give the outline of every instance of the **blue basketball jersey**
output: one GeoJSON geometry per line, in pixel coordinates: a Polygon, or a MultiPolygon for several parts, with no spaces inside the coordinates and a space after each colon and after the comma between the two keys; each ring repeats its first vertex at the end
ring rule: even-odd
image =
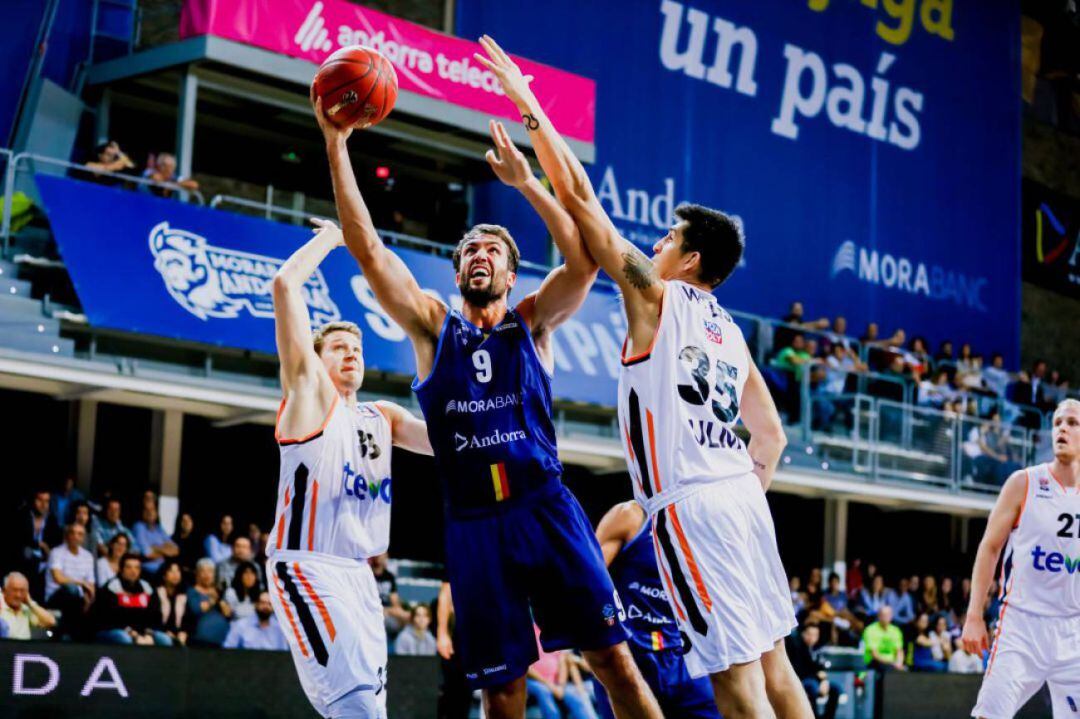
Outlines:
{"type": "Polygon", "coordinates": [[[667,593],[662,584],[652,542],[651,520],[647,519],[636,536],[623,547],[609,568],[614,584],[623,603],[627,618],[626,623],[632,634],[631,641],[638,646],[649,651],[658,651],[681,647],[681,639],[678,627],[669,604],[667,593]]]}
{"type": "Polygon", "coordinates": [[[488,334],[467,320],[459,311],[450,310],[439,334],[432,371],[424,381],[412,383],[423,412],[450,513],[458,516],[486,514],[560,482],[562,467],[557,457],[556,434],[552,419],[551,378],[538,357],[526,323],[513,309],[488,334]]]}

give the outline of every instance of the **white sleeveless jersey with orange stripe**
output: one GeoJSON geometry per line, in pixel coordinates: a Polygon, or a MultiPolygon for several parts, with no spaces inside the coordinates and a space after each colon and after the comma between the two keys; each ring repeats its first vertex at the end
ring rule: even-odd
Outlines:
{"type": "Polygon", "coordinates": [[[1004,601],[1007,606],[1015,606],[1029,613],[1051,617],[1080,617],[1080,488],[1065,488],[1054,476],[1048,463],[1026,469],[1027,489],[1019,518],[1010,535],[1004,554],[1001,582],[1004,601]]]}
{"type": "Polygon", "coordinates": [[[749,369],[748,351],[740,328],[711,294],[679,281],[667,281],[657,331],[648,351],[628,358],[624,342],[618,397],[619,420],[636,499],[651,514],[685,496],[704,484],[742,476],[754,470],[744,442],[733,431],[739,416],[740,400],[749,369]]]}
{"type": "Polygon", "coordinates": [[[391,510],[391,429],[388,420],[374,403],[349,404],[336,396],[323,426],[304,438],[288,439],[276,434],[281,458],[276,519],[268,553],[279,550],[312,552],[352,559],[365,559],[385,552],[388,546],[391,510]]]}

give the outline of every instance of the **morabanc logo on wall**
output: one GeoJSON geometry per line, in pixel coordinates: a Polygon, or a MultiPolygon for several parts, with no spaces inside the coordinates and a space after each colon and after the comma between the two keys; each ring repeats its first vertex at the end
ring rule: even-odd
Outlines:
{"type": "MultiPolygon", "coordinates": [[[[285,261],[277,258],[211,246],[202,236],[181,229],[171,228],[167,222],[162,222],[153,227],[149,235],[149,248],[154,257],[154,268],[161,276],[168,292],[185,310],[205,321],[211,318],[236,319],[245,311],[254,317],[273,319],[272,279],[285,261]]],[[[341,319],[341,313],[330,296],[326,280],[319,269],[303,284],[302,293],[309,310],[313,327],[341,319]]]]}

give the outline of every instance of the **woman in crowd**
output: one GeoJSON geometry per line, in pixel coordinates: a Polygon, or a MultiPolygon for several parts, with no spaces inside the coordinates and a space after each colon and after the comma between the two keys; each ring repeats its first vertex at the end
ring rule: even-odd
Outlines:
{"type": "Polygon", "coordinates": [[[99,587],[103,586],[119,573],[119,564],[121,559],[130,549],[130,543],[127,535],[121,532],[116,534],[108,541],[106,556],[99,558],[96,563],[96,582],[99,587]]]}
{"type": "Polygon", "coordinates": [[[195,574],[195,584],[187,592],[186,614],[188,643],[194,645],[220,646],[228,632],[232,610],[220,595],[216,586],[214,574],[215,564],[210,558],[203,558],[196,563],[195,574]]]}
{"type": "Polygon", "coordinates": [[[929,615],[937,613],[940,609],[940,601],[936,581],[933,575],[927,575],[923,580],[923,590],[920,599],[918,611],[929,615]]]}
{"type": "Polygon", "coordinates": [[[939,637],[931,629],[928,615],[924,612],[919,615],[915,624],[915,630],[914,645],[912,655],[912,667],[915,671],[942,672],[946,671],[947,667],[939,637]]]}
{"type": "Polygon", "coordinates": [[[419,604],[412,608],[409,624],[398,636],[394,644],[394,652],[399,655],[415,655],[434,656],[436,652],[436,639],[430,630],[431,612],[429,605],[419,604]]]}
{"type": "Polygon", "coordinates": [[[162,615],[162,630],[174,639],[174,645],[185,645],[187,641],[187,634],[184,630],[184,617],[186,613],[187,595],[182,589],[183,575],[179,561],[173,557],[166,560],[159,571],[157,593],[162,615]]]}
{"type": "Polygon", "coordinates": [[[241,619],[255,615],[255,607],[261,590],[259,574],[254,563],[249,561],[244,561],[238,566],[230,586],[226,589],[224,598],[232,613],[231,619],[241,619]]]}
{"type": "Polygon", "coordinates": [[[74,504],[72,515],[72,522],[83,527],[85,532],[85,537],[81,546],[93,555],[96,553],[96,541],[91,530],[91,517],[89,505],[84,501],[79,501],[74,504]]]}
{"type": "Polygon", "coordinates": [[[177,524],[177,528],[172,538],[179,549],[177,557],[181,568],[186,578],[190,579],[196,562],[203,556],[203,548],[194,531],[195,527],[194,519],[190,513],[185,512],[180,515],[177,524]]]}
{"type": "Polygon", "coordinates": [[[207,535],[204,544],[204,554],[216,564],[229,558],[232,553],[233,534],[234,530],[232,517],[226,514],[221,517],[218,531],[207,535]]]}

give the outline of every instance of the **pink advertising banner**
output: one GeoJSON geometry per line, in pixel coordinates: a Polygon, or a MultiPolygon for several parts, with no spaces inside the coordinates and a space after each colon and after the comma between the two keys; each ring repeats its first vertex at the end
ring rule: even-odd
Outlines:
{"type": "MultiPolygon", "coordinates": [[[[473,58],[473,53],[482,51],[478,43],[451,36],[342,0],[186,0],[182,11],[180,33],[182,38],[209,34],[319,64],[340,47],[357,44],[373,47],[389,59],[397,70],[400,89],[498,117],[519,120],[517,112],[505,96],[496,78],[473,58]]],[[[595,118],[595,84],[593,80],[515,56],[524,73],[534,75],[533,85],[554,125],[567,137],[590,143],[594,142],[595,118]]]]}

